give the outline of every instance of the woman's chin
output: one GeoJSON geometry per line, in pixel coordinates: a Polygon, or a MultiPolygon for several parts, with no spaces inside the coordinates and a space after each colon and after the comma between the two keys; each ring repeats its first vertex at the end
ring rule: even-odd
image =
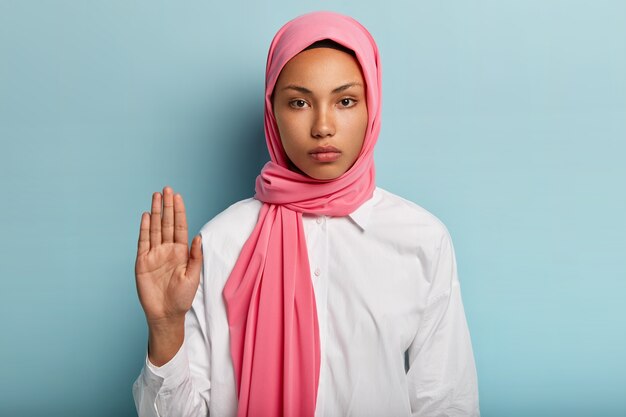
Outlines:
{"type": "Polygon", "coordinates": [[[315,169],[306,170],[305,174],[310,177],[319,180],[333,180],[341,176],[345,171],[340,170],[335,167],[326,167],[326,169],[318,167],[315,169]]]}

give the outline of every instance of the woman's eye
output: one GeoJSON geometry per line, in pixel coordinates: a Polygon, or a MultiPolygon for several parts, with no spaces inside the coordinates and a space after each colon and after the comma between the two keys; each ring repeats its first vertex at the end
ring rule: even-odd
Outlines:
{"type": "Polygon", "coordinates": [[[350,107],[352,106],[357,102],[353,99],[349,98],[345,98],[340,101],[340,103],[345,107],[350,107]]]}
{"type": "Polygon", "coordinates": [[[305,102],[307,101],[299,99],[297,100],[293,100],[291,103],[292,107],[301,108],[305,107],[307,103],[305,102]]]}

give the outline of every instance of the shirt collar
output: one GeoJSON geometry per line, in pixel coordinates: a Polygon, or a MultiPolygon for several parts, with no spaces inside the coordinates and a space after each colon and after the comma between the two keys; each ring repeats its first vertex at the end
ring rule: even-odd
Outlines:
{"type": "Polygon", "coordinates": [[[380,198],[378,187],[376,187],[371,198],[362,204],[353,212],[349,216],[361,229],[365,230],[369,224],[373,207],[380,198]]]}

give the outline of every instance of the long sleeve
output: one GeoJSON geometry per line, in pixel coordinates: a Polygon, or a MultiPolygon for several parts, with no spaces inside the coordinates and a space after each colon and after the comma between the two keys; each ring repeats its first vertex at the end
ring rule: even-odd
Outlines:
{"type": "Polygon", "coordinates": [[[446,229],[430,269],[431,287],[422,322],[415,337],[408,350],[409,368],[407,374],[411,410],[413,416],[428,417],[480,417],[477,378],[471,341],[462,301],[453,245],[446,229]]]}
{"type": "Polygon", "coordinates": [[[206,329],[203,287],[204,271],[202,271],[200,283],[191,308],[185,316],[185,339],[183,345],[172,359],[161,367],[157,367],[150,363],[146,354],[145,362],[140,374],[133,385],[132,390],[136,408],[139,417],[192,417],[208,416],[209,393],[211,384],[209,379],[210,371],[209,366],[210,345],[208,341],[206,329]]]}

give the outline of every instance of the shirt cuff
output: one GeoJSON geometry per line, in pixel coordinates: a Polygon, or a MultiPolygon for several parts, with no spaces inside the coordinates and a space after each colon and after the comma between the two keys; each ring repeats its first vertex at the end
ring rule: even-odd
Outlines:
{"type": "Polygon", "coordinates": [[[145,376],[147,384],[154,387],[160,387],[160,390],[171,390],[180,385],[183,381],[189,377],[189,364],[186,345],[184,341],[179,350],[172,359],[160,367],[155,365],[150,362],[147,353],[145,360],[145,376]]]}

